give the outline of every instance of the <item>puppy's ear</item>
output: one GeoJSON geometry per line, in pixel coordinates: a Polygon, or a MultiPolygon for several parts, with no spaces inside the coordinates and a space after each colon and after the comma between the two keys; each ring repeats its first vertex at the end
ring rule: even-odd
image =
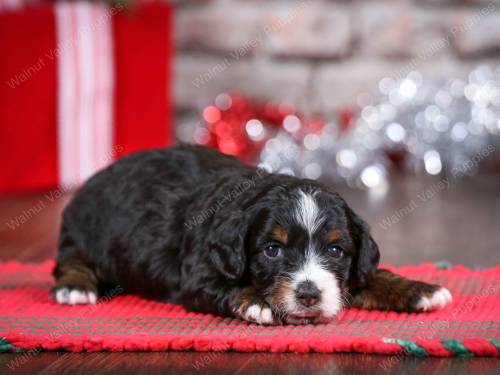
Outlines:
{"type": "Polygon", "coordinates": [[[245,237],[250,223],[249,215],[241,211],[237,211],[223,210],[226,212],[219,212],[214,219],[213,225],[213,229],[208,239],[209,256],[216,269],[227,278],[234,280],[238,280],[243,276],[246,266],[245,237]]]}
{"type": "Polygon", "coordinates": [[[349,209],[351,220],[351,232],[357,248],[357,253],[354,260],[349,281],[351,288],[356,289],[362,288],[368,284],[377,269],[380,256],[378,246],[373,239],[370,234],[368,225],[351,210],[349,209]]]}

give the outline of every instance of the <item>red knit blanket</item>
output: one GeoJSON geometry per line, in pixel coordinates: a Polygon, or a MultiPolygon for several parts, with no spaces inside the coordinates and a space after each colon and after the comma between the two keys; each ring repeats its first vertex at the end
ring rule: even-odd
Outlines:
{"type": "Polygon", "coordinates": [[[0,352],[19,350],[120,351],[161,351],[170,350],[272,352],[350,352],[446,356],[461,355],[500,356],[500,266],[481,270],[473,270],[460,266],[442,270],[432,263],[418,266],[386,267],[397,273],[415,279],[437,283],[447,287],[453,294],[453,302],[441,311],[413,314],[350,309],[342,312],[337,320],[325,325],[289,326],[262,326],[227,318],[188,312],[179,306],[145,300],[132,295],[122,295],[120,288],[101,298],[96,305],[65,306],[57,305],[48,294],[53,282],[50,272],[55,264],[51,261],[41,264],[24,264],[13,262],[0,264],[0,352]]]}

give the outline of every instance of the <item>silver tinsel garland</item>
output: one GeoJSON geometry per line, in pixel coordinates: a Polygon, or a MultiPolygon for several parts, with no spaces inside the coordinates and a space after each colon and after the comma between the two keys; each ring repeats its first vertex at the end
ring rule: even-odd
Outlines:
{"type": "Polygon", "coordinates": [[[495,71],[483,65],[470,73],[468,80],[454,79],[444,82],[425,82],[420,72],[412,72],[402,79],[383,78],[379,83],[377,93],[373,96],[363,96],[362,101],[367,104],[359,108],[360,115],[347,133],[340,133],[337,124],[333,122],[327,123],[322,135],[307,134],[302,138],[298,138],[284,126],[283,130],[267,141],[261,153],[260,167],[313,179],[322,178],[344,180],[351,186],[377,188],[386,185],[390,164],[387,151],[399,152],[404,155],[405,168],[416,173],[423,172],[431,175],[450,174],[457,176],[474,174],[481,160],[493,153],[500,139],[500,70],[495,71]]]}
{"type": "MultiPolygon", "coordinates": [[[[326,122],[320,131],[309,131],[309,124],[294,113],[287,114],[278,126],[270,126],[261,118],[250,118],[241,125],[243,139],[233,139],[232,143],[251,142],[258,151],[255,164],[270,171],[290,174],[313,179],[323,179],[343,181],[354,187],[375,189],[386,187],[392,163],[388,155],[400,155],[405,170],[415,173],[425,173],[431,175],[452,175],[456,177],[475,174],[481,161],[491,155],[500,144],[500,69],[494,70],[486,66],[481,66],[470,73],[467,80],[456,79],[440,82],[426,82],[421,73],[415,71],[400,79],[387,77],[380,80],[377,90],[371,95],[362,95],[359,99],[359,115],[347,130],[341,131],[337,121],[326,122]]],[[[179,139],[208,145],[210,134],[214,132],[214,123],[208,124],[206,109],[222,114],[230,110],[231,104],[223,106],[218,105],[219,98],[224,97],[231,103],[229,94],[220,94],[214,106],[206,107],[204,114],[207,123],[184,127],[179,139]],[[199,138],[200,131],[208,137],[199,138]]]]}

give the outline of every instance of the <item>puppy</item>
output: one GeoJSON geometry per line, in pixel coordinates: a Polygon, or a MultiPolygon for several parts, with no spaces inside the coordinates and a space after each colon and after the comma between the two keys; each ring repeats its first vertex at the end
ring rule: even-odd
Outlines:
{"type": "Polygon", "coordinates": [[[270,173],[243,164],[234,158],[203,147],[181,145],[175,147],[142,152],[124,157],[90,179],[77,193],[64,211],[57,263],[54,273],[56,285],[51,293],[59,304],[78,304],[93,303],[109,289],[120,286],[125,292],[182,305],[192,311],[228,316],[263,324],[300,324],[329,322],[346,306],[407,312],[425,311],[443,306],[452,300],[449,291],[436,285],[408,280],[384,270],[377,270],[379,251],[366,225],[331,188],[315,181],[270,173]]]}

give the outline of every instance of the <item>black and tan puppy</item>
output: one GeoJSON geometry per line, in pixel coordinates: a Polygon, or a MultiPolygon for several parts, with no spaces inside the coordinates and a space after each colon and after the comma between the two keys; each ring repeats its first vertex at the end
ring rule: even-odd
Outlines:
{"type": "Polygon", "coordinates": [[[379,251],[365,224],[334,191],[318,182],[265,172],[242,164],[235,158],[223,155],[211,149],[193,146],[179,146],[171,148],[138,153],[123,158],[90,179],[76,194],[64,212],[55,277],[57,282],[52,294],[59,304],[95,303],[100,293],[119,284],[125,292],[180,304],[189,310],[235,317],[264,324],[323,322],[330,320],[345,306],[413,312],[442,307],[452,299],[450,293],[439,286],[408,280],[383,270],[377,270],[379,251]]]}

